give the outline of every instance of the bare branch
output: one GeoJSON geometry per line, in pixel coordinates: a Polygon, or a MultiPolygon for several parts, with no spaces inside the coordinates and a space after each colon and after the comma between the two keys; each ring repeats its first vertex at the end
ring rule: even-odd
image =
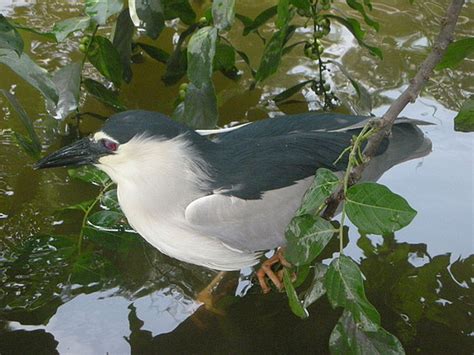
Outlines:
{"type": "MultiPolygon", "coordinates": [[[[442,20],[440,32],[434,44],[431,52],[422,64],[407,88],[391,105],[387,111],[378,122],[379,128],[378,132],[369,138],[366,146],[363,152],[364,158],[364,163],[356,166],[351,171],[349,180],[351,185],[357,182],[370,160],[376,153],[380,144],[385,136],[390,133],[393,124],[400,113],[410,102],[414,102],[431,76],[435,67],[441,60],[448,46],[453,41],[453,35],[460,12],[464,4],[465,0],[453,0],[447,10],[446,15],[442,20]]],[[[341,188],[332,195],[328,200],[327,207],[323,214],[323,218],[331,218],[335,213],[339,204],[344,197],[341,188]]]]}

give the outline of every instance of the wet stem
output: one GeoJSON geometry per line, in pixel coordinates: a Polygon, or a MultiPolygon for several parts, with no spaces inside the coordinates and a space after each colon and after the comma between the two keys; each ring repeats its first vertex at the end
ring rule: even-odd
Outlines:
{"type": "Polygon", "coordinates": [[[344,254],[343,235],[346,214],[345,207],[346,207],[345,200],[348,188],[349,188],[349,181],[351,173],[353,167],[358,165],[364,162],[364,158],[361,153],[361,147],[363,142],[364,142],[372,135],[376,132],[376,129],[372,126],[371,122],[368,122],[361,131],[358,136],[354,136],[351,143],[351,146],[344,150],[336,161],[336,162],[340,160],[345,153],[349,152],[348,164],[343,178],[343,187],[344,201],[342,206],[341,219],[339,229],[339,249],[340,254],[344,254]]]}
{"type": "Polygon", "coordinates": [[[82,246],[82,242],[84,237],[84,232],[85,228],[87,225],[88,218],[90,214],[99,201],[101,200],[104,194],[110,187],[114,185],[114,183],[113,182],[109,182],[102,188],[97,196],[93,202],[89,205],[87,209],[85,209],[78,240],[78,245],[77,243],[78,251],[79,256],[81,253],[82,246]]]}

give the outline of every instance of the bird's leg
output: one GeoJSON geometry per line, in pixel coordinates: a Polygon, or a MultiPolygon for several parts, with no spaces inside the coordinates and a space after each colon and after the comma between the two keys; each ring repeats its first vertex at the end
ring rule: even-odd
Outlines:
{"type": "Polygon", "coordinates": [[[291,267],[291,264],[284,258],[283,253],[283,249],[279,248],[275,254],[270,258],[262,263],[261,267],[256,273],[260,286],[262,289],[263,293],[268,293],[271,289],[268,285],[265,279],[267,275],[272,282],[279,290],[283,289],[282,277],[282,273],[276,273],[272,270],[272,266],[278,263],[285,267],[291,267]]]}
{"type": "Polygon", "coordinates": [[[213,299],[212,294],[226,274],[228,272],[224,271],[220,271],[204,289],[199,292],[196,298],[196,300],[202,303],[203,303],[206,308],[206,309],[211,310],[218,313],[214,306],[213,305],[213,299]]]}

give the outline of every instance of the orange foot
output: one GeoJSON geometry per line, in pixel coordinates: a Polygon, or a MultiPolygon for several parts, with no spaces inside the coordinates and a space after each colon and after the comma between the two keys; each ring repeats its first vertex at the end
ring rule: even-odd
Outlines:
{"type": "Polygon", "coordinates": [[[279,290],[283,290],[283,282],[282,284],[283,277],[282,270],[276,273],[272,270],[272,266],[278,263],[285,267],[291,267],[291,264],[284,258],[283,253],[283,249],[279,248],[275,254],[269,259],[263,262],[260,268],[256,273],[260,286],[262,290],[265,294],[271,291],[271,289],[268,285],[265,279],[266,275],[279,290]]]}

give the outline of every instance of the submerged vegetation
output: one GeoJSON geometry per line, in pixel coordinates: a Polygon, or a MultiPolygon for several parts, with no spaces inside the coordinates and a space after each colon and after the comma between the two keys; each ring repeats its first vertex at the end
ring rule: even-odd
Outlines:
{"type": "MultiPolygon", "coordinates": [[[[229,80],[238,81],[245,69],[253,77],[247,90],[255,90],[277,71],[285,55],[296,52],[314,62],[318,72],[268,98],[269,105],[290,105],[298,94],[310,95],[319,110],[332,110],[344,106],[355,114],[370,115],[372,108],[371,96],[366,88],[351,76],[350,70],[331,56],[326,56],[325,47],[334,24],[343,25],[369,54],[382,61],[383,51],[370,43],[366,33],[379,31],[381,25],[371,17],[373,1],[281,0],[252,19],[236,11],[235,0],[218,0],[199,6],[187,0],[128,1],[128,8],[122,0],[86,0],[82,15],[59,21],[47,32],[0,16],[0,63],[8,67],[43,95],[49,114],[59,120],[80,121],[83,116],[99,114],[84,111],[84,95],[90,95],[113,111],[126,111],[122,88],[135,79],[134,66],[139,66],[146,56],[167,66],[161,80],[168,86],[179,86],[172,118],[195,128],[215,128],[219,122],[219,101],[214,85],[215,72],[219,72],[229,80]],[[59,43],[74,38],[83,57],[68,62],[53,73],[48,73],[25,52],[22,30],[30,32],[44,40],[59,43]],[[229,32],[237,20],[243,28],[239,35],[265,44],[258,65],[251,62],[248,55],[234,46],[229,32]],[[348,104],[340,97],[338,85],[330,78],[334,70],[345,76],[357,99],[348,104]],[[168,52],[158,46],[157,41],[167,26],[176,28],[178,34],[172,38],[174,51],[168,52]],[[274,29],[269,38],[261,33],[261,28],[271,23],[274,29]],[[295,33],[306,29],[310,35],[303,40],[294,40],[295,33]],[[246,63],[242,70],[237,62],[246,63]]],[[[366,164],[370,158],[363,150],[368,141],[383,129],[371,120],[340,157],[348,164],[342,180],[327,169],[315,171],[315,180],[286,232],[288,242],[286,257],[294,266],[293,270],[283,270],[284,282],[291,310],[299,317],[306,318],[311,306],[326,297],[332,307],[341,311],[329,337],[329,350],[334,353],[404,353],[402,343],[412,347],[420,346],[407,328],[412,326],[399,315],[408,314],[414,323],[443,318],[442,326],[459,330],[468,333],[463,303],[447,289],[469,281],[462,266],[469,265],[469,259],[455,262],[448,271],[448,255],[429,257],[423,247],[396,242],[393,233],[408,225],[417,214],[405,199],[377,183],[356,183],[351,174],[355,168],[366,164]],[[364,234],[357,242],[367,257],[360,266],[344,252],[347,235],[346,217],[364,234]],[[342,203],[341,223],[322,218],[321,214],[335,194],[342,203]],[[378,310],[381,306],[398,317],[396,329],[385,329],[378,310]],[[435,294],[443,293],[460,323],[437,303],[435,294]],[[424,266],[417,267],[407,262],[412,254],[430,259],[424,266]],[[382,244],[374,246],[365,234],[384,235],[382,244]],[[377,270],[384,273],[384,286],[373,284],[377,270]],[[328,265],[322,263],[323,256],[330,257],[335,251],[339,252],[328,265]],[[425,299],[423,307],[409,300],[425,299]],[[409,292],[408,301],[400,298],[402,292],[409,292]],[[290,277],[294,271],[298,276],[295,281],[290,277]],[[369,286],[368,298],[363,283],[369,286]],[[443,285],[435,291],[437,282],[443,285]]],[[[169,281],[168,277],[150,277],[154,284],[144,282],[152,273],[150,266],[132,256],[140,245],[120,209],[113,184],[106,175],[92,168],[68,171],[71,177],[99,187],[97,197],[65,208],[60,213],[78,209],[84,214],[78,235],[34,237],[18,250],[13,247],[12,256],[0,262],[4,270],[2,307],[8,304],[8,319],[21,321],[24,314],[19,309],[35,309],[38,318],[27,320],[32,324],[41,324],[52,315],[57,307],[81,292],[122,285],[118,293],[137,294],[157,290],[169,281]],[[143,281],[117,273],[117,259],[128,259],[136,261],[135,267],[143,269],[143,281]],[[23,267],[29,275],[28,288],[17,292],[11,276],[23,267]],[[73,289],[57,287],[64,281],[79,286],[73,289]],[[46,279],[41,273],[47,269],[46,264],[50,265],[46,279]],[[96,245],[104,249],[102,254],[95,252],[96,245]]],[[[43,148],[31,120],[17,97],[5,88],[0,88],[21,121],[26,135],[15,131],[15,140],[31,157],[38,158],[43,148]]],[[[459,38],[449,47],[437,70],[454,67],[474,51],[474,38],[459,38]]],[[[456,120],[458,130],[473,131],[472,101],[471,97],[464,104],[456,120]]],[[[180,273],[199,278],[184,266],[179,266],[180,273]]],[[[459,289],[465,299],[468,291],[459,289]]]]}

